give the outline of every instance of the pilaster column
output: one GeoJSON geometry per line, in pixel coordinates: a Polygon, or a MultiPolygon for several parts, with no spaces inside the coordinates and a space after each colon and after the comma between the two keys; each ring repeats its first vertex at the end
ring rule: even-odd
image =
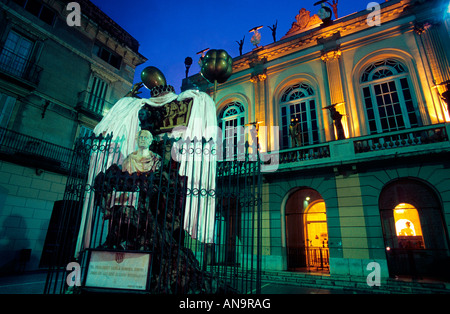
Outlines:
{"type": "Polygon", "coordinates": [[[341,55],[341,49],[331,50],[333,51],[324,52],[321,57],[322,61],[326,64],[329,86],[330,94],[331,105],[342,103],[344,102],[344,98],[342,84],[340,69],[339,63],[339,59],[341,55]]]}
{"type": "MultiPolygon", "coordinates": [[[[326,64],[327,73],[330,95],[330,104],[328,104],[324,107],[334,106],[337,112],[343,116],[341,121],[344,129],[345,137],[348,138],[349,136],[349,129],[344,96],[341,73],[340,68],[340,62],[339,60],[342,53],[340,48],[332,50],[326,52],[322,52],[321,60],[326,64]]],[[[333,127],[333,135],[337,140],[337,130],[333,127]]]]}
{"type": "Polygon", "coordinates": [[[434,84],[438,85],[450,79],[450,65],[444,48],[442,42],[442,38],[439,33],[439,29],[440,23],[428,22],[416,23],[414,27],[414,31],[419,36],[424,48],[429,65],[433,76],[434,84]]]}
{"type": "Polygon", "coordinates": [[[253,122],[263,122],[265,118],[265,85],[265,81],[267,77],[266,72],[264,69],[261,73],[256,73],[258,74],[253,73],[250,79],[250,81],[254,84],[255,102],[255,121],[253,122]]]}
{"type": "Polygon", "coordinates": [[[265,124],[266,96],[265,87],[265,82],[267,78],[266,71],[265,69],[259,69],[261,70],[252,73],[250,80],[253,84],[254,88],[255,100],[255,104],[254,121],[248,121],[255,124],[260,147],[263,151],[267,151],[267,132],[259,133],[259,127],[265,124]]]}
{"type": "MultiPolygon", "coordinates": [[[[416,23],[414,26],[414,30],[418,37],[422,45],[425,57],[423,58],[428,64],[432,77],[434,90],[438,93],[437,97],[440,99],[443,94],[447,91],[447,84],[450,83],[450,64],[444,47],[442,43],[443,38],[440,33],[439,35],[441,22],[426,21],[424,22],[416,23]]],[[[439,100],[439,104],[436,109],[439,122],[440,121],[450,121],[450,114],[446,105],[443,100],[439,100]]]]}

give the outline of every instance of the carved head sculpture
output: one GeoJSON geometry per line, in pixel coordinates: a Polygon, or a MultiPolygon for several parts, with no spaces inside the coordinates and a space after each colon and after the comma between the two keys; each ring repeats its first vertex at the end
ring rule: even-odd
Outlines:
{"type": "Polygon", "coordinates": [[[159,134],[162,123],[163,118],[165,115],[165,106],[159,107],[155,107],[145,104],[140,110],[138,114],[141,129],[145,130],[149,130],[153,134],[159,134]]]}
{"type": "Polygon", "coordinates": [[[136,136],[138,147],[143,148],[149,148],[153,140],[153,136],[149,130],[140,130],[136,136]]]}

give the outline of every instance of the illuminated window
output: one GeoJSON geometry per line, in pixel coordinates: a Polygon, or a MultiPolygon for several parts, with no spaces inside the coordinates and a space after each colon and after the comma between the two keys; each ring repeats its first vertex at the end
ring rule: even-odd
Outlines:
{"type": "Polygon", "coordinates": [[[405,203],[401,203],[395,207],[394,212],[394,217],[396,234],[399,241],[399,246],[402,248],[415,248],[413,249],[425,248],[424,246],[423,235],[420,221],[418,211],[413,205],[405,203]]]}
{"type": "Polygon", "coordinates": [[[367,67],[361,76],[360,80],[369,129],[371,134],[401,130],[402,129],[420,126],[421,122],[420,117],[414,103],[410,87],[407,68],[397,61],[392,59],[388,59],[373,63],[367,67]]]}
{"type": "Polygon", "coordinates": [[[319,137],[315,93],[311,86],[305,83],[300,83],[291,86],[284,91],[280,99],[281,107],[282,137],[281,142],[282,148],[288,148],[292,147],[291,139],[289,135],[289,126],[292,119],[297,119],[300,124],[301,132],[301,145],[307,145],[319,143],[319,137]]]}
{"type": "Polygon", "coordinates": [[[219,116],[219,126],[222,131],[222,138],[224,142],[223,151],[224,154],[230,153],[226,150],[233,145],[233,158],[238,152],[238,142],[244,143],[244,130],[243,130],[245,123],[245,108],[241,103],[237,102],[231,102],[224,107],[219,116]]]}

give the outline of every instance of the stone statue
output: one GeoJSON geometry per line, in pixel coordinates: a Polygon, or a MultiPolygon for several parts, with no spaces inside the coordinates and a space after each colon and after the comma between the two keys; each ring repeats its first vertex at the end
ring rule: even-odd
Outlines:
{"type": "Polygon", "coordinates": [[[242,56],[243,50],[243,46],[245,38],[245,35],[242,40],[238,41],[235,41],[238,43],[239,47],[240,56],[242,56]]]}
{"type": "Polygon", "coordinates": [[[442,100],[444,101],[447,107],[447,109],[450,115],[450,83],[447,83],[446,86],[447,90],[440,95],[442,100]]]}
{"type": "Polygon", "coordinates": [[[277,24],[277,20],[276,22],[272,27],[268,26],[271,30],[272,32],[273,41],[276,42],[276,36],[277,24]]]}
{"type": "Polygon", "coordinates": [[[300,123],[298,119],[299,118],[292,118],[291,121],[291,123],[289,127],[289,132],[290,134],[293,147],[300,147],[302,143],[302,132],[300,123]]]}
{"type": "Polygon", "coordinates": [[[132,174],[136,172],[139,173],[143,173],[151,171],[154,172],[158,170],[161,164],[161,157],[152,152],[149,148],[153,140],[153,135],[147,130],[141,130],[137,136],[138,150],[134,152],[127,156],[122,165],[122,171],[132,174]]]}
{"type": "Polygon", "coordinates": [[[330,110],[331,118],[333,119],[334,123],[334,125],[336,128],[338,140],[346,139],[344,129],[342,123],[342,117],[345,115],[343,115],[336,110],[335,105],[332,105],[324,108],[330,110]]]}

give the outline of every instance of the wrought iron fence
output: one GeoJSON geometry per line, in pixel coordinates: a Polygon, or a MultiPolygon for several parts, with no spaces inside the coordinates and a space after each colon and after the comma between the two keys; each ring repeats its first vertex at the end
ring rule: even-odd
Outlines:
{"type": "Polygon", "coordinates": [[[79,263],[81,271],[78,292],[125,290],[142,293],[167,294],[212,293],[259,293],[261,284],[261,180],[259,159],[253,162],[249,159],[214,162],[215,145],[211,142],[193,140],[185,146],[174,145],[175,141],[166,136],[152,147],[151,151],[155,153],[150,171],[129,173],[125,171],[128,158],[120,155],[120,149],[112,143],[112,136],[79,138],[64,198],[67,202],[66,215],[60,221],[59,249],[51,262],[44,293],[64,293],[70,290],[67,279],[72,269],[66,266],[73,262],[79,263]],[[66,232],[74,223],[80,232],[76,238],[66,232]]]}
{"type": "Polygon", "coordinates": [[[299,246],[297,247],[291,247],[287,248],[288,269],[294,270],[300,268],[305,268],[309,270],[319,270],[317,271],[329,270],[329,247],[313,247],[299,246]]]}

